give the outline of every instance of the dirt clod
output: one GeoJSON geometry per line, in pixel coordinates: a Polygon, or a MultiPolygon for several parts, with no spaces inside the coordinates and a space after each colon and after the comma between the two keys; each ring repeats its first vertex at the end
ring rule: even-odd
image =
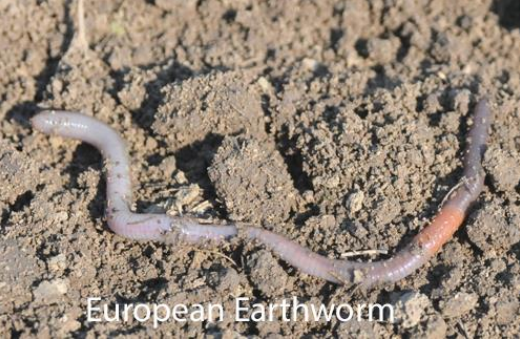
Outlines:
{"type": "Polygon", "coordinates": [[[286,271],[279,265],[270,252],[264,251],[260,251],[252,254],[247,260],[246,265],[250,274],[250,277],[256,288],[269,297],[276,296],[284,294],[285,290],[288,285],[289,279],[286,271]]]}
{"type": "Polygon", "coordinates": [[[488,203],[479,211],[474,215],[474,221],[472,221],[467,230],[469,238],[478,248],[485,252],[490,250],[501,251],[506,250],[520,241],[520,232],[517,227],[520,227],[520,217],[517,206],[512,205],[504,206],[494,200],[492,203],[488,203]]]}
{"type": "Polygon", "coordinates": [[[261,105],[261,98],[256,88],[248,83],[253,81],[249,72],[215,72],[207,75],[198,76],[179,83],[169,84],[162,89],[163,99],[155,117],[155,122],[152,127],[157,134],[162,135],[172,148],[188,145],[205,139],[207,135],[222,135],[246,132],[257,138],[265,138],[264,123],[264,116],[261,105]]]}
{"type": "Polygon", "coordinates": [[[514,191],[516,187],[520,186],[520,154],[513,150],[505,150],[495,147],[491,147],[486,153],[484,163],[484,165],[489,174],[494,186],[499,190],[507,192],[514,191]]]}
{"type": "Polygon", "coordinates": [[[443,317],[453,318],[454,317],[459,317],[472,310],[476,306],[478,301],[478,297],[476,294],[462,293],[457,293],[456,295],[440,302],[439,305],[443,317]]]}
{"type": "Polygon", "coordinates": [[[208,174],[215,187],[217,194],[223,201],[230,215],[230,219],[234,221],[260,223],[264,225],[270,225],[287,219],[296,201],[296,192],[293,186],[292,181],[282,157],[273,147],[246,136],[226,137],[217,152],[211,166],[208,170],[208,174]]]}
{"type": "Polygon", "coordinates": [[[399,297],[395,303],[395,309],[396,313],[395,315],[398,320],[404,328],[411,328],[417,326],[420,322],[427,307],[431,306],[431,303],[426,295],[416,292],[406,292],[399,297]]]}
{"type": "Polygon", "coordinates": [[[62,301],[62,296],[67,293],[68,287],[68,281],[65,279],[55,279],[57,280],[45,281],[41,282],[37,287],[34,292],[35,301],[39,303],[53,304],[62,301]]]}

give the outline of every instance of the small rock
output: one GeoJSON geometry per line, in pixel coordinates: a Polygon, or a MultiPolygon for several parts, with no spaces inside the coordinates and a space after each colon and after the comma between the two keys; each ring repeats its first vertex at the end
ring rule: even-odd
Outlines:
{"type": "Polygon", "coordinates": [[[267,92],[271,91],[272,87],[270,82],[264,77],[260,77],[257,81],[263,92],[267,92]]]}
{"type": "Polygon", "coordinates": [[[443,316],[448,318],[459,317],[472,310],[476,306],[478,301],[478,296],[475,294],[471,294],[462,292],[457,294],[454,296],[449,298],[445,301],[441,301],[439,304],[440,309],[443,316]]]}
{"type": "Polygon", "coordinates": [[[146,140],[145,145],[147,150],[152,151],[156,149],[157,149],[158,145],[157,141],[153,138],[151,137],[147,137],[146,140]]]}
{"type": "Polygon", "coordinates": [[[64,271],[66,267],[66,256],[62,254],[58,255],[50,258],[48,262],[48,267],[50,271],[55,273],[64,271]]]}
{"type": "Polygon", "coordinates": [[[62,295],[66,294],[68,289],[68,281],[64,279],[57,279],[49,281],[42,281],[33,293],[35,298],[35,301],[40,303],[51,304],[60,302],[62,298],[62,295]]]}
{"type": "Polygon", "coordinates": [[[395,303],[395,314],[396,322],[400,323],[403,328],[410,328],[418,325],[425,310],[429,306],[431,306],[431,302],[426,295],[416,292],[407,292],[402,294],[399,298],[395,303]]]}
{"type": "Polygon", "coordinates": [[[511,297],[503,298],[498,300],[495,304],[495,308],[497,320],[498,324],[507,324],[514,320],[518,316],[518,312],[520,307],[520,304],[518,299],[511,297]]]}
{"type": "Polygon", "coordinates": [[[176,165],[176,160],[174,156],[168,156],[162,160],[160,167],[164,172],[165,175],[169,176],[173,175],[173,174],[177,168],[176,165]]]}
{"type": "Polygon", "coordinates": [[[467,113],[469,110],[469,105],[471,96],[471,92],[467,89],[463,89],[461,90],[455,90],[451,92],[450,96],[452,104],[452,108],[460,113],[467,113]]]}
{"type": "Polygon", "coordinates": [[[313,191],[309,190],[308,190],[303,193],[303,197],[305,201],[305,202],[310,203],[315,202],[314,193],[313,191]]]}
{"type": "Polygon", "coordinates": [[[439,95],[435,93],[432,93],[427,96],[423,104],[424,110],[425,112],[429,114],[433,114],[441,110],[442,109],[442,105],[440,103],[439,99],[439,95]]]}
{"type": "Polygon", "coordinates": [[[67,221],[69,218],[69,216],[67,212],[65,211],[60,211],[54,214],[54,220],[59,223],[60,223],[67,221]]]}
{"type": "Polygon", "coordinates": [[[65,317],[63,325],[60,328],[60,332],[63,334],[70,333],[68,332],[73,332],[81,328],[81,323],[76,320],[68,320],[65,317]]]}
{"type": "Polygon", "coordinates": [[[326,229],[324,230],[329,230],[333,229],[336,225],[336,220],[334,216],[332,215],[322,215],[320,219],[320,224],[321,228],[326,229]]]}
{"type": "Polygon", "coordinates": [[[398,39],[387,39],[373,38],[368,41],[367,46],[368,55],[376,62],[381,64],[385,64],[389,63],[394,60],[398,49],[400,45],[398,39]]]}
{"type": "Polygon", "coordinates": [[[319,64],[316,60],[309,58],[305,58],[302,60],[302,64],[307,70],[314,71],[319,68],[319,64]]]}
{"type": "Polygon", "coordinates": [[[346,201],[346,206],[348,210],[351,215],[357,213],[362,207],[363,206],[364,194],[362,191],[358,190],[350,194],[346,201]]]}
{"type": "Polygon", "coordinates": [[[188,180],[184,172],[180,171],[179,171],[174,175],[174,179],[177,183],[182,184],[187,184],[188,182],[188,180]]]}

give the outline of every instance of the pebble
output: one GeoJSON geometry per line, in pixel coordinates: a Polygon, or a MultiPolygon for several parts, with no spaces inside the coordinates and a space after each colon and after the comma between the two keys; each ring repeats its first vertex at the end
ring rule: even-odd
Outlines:
{"type": "Polygon", "coordinates": [[[475,294],[460,292],[455,295],[439,302],[439,307],[443,316],[447,318],[459,317],[467,313],[473,309],[477,304],[478,300],[478,296],[475,294]]]}
{"type": "Polygon", "coordinates": [[[397,322],[404,328],[411,328],[417,326],[420,322],[424,312],[428,306],[431,306],[431,303],[427,296],[418,292],[404,292],[395,303],[395,317],[397,322]]]}
{"type": "Polygon", "coordinates": [[[58,303],[62,300],[62,296],[67,293],[68,289],[68,280],[64,279],[57,279],[49,281],[42,281],[38,286],[33,292],[36,303],[37,302],[48,304],[58,303]]]}

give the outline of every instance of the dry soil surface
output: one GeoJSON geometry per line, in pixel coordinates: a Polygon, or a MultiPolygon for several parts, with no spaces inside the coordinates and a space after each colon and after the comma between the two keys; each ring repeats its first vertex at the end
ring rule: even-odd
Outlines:
{"type": "MultiPolygon", "coordinates": [[[[85,1],[86,47],[78,37],[77,1],[0,1],[0,236],[0,337],[451,337],[520,337],[520,249],[520,6],[516,0],[440,1],[387,0],[361,1],[166,1],[85,1]],[[134,242],[114,235],[104,222],[105,186],[101,156],[92,146],[34,132],[27,121],[42,108],[79,110],[107,122],[128,140],[131,155],[136,210],[180,212],[212,221],[228,220],[253,223],[285,235],[319,253],[336,258],[353,251],[386,250],[391,254],[407,243],[428,221],[461,175],[461,155],[473,105],[482,96],[489,96],[495,118],[485,159],[486,187],[458,233],[431,262],[400,282],[365,292],[349,286],[338,286],[298,272],[260,246],[250,245],[205,249],[134,242]],[[221,304],[231,312],[236,297],[249,297],[253,303],[267,304],[296,296],[303,304],[394,304],[399,311],[396,322],[284,321],[279,317],[270,322],[205,321],[167,322],[154,329],[152,322],[88,322],[86,313],[88,297],[101,297],[106,304],[221,304]]],[[[354,257],[363,260],[387,256],[365,255],[354,257]]]]}

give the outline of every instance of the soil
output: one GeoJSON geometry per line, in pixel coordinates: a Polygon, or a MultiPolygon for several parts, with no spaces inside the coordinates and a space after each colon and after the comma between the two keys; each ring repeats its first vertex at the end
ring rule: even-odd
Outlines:
{"type": "MultiPolygon", "coordinates": [[[[53,0],[0,1],[0,76],[0,235],[0,337],[308,337],[339,338],[362,337],[520,338],[520,93],[520,54],[520,7],[515,0],[441,1],[414,0],[370,1],[109,1],[85,1],[86,46],[79,40],[75,1],[53,0]],[[404,280],[366,292],[332,284],[300,273],[260,246],[250,245],[210,250],[130,241],[112,234],[104,221],[105,187],[101,154],[87,144],[39,134],[31,129],[28,119],[43,108],[79,110],[107,122],[126,138],[131,153],[136,211],[166,210],[199,216],[211,221],[229,220],[259,224],[327,256],[337,258],[351,251],[386,250],[391,254],[404,245],[428,222],[461,174],[461,156],[473,106],[481,96],[489,96],[495,118],[484,164],[487,175],[484,190],[461,229],[432,261],[404,280]],[[230,317],[221,322],[167,322],[154,329],[153,323],[88,322],[86,312],[88,297],[98,296],[112,306],[117,303],[219,303],[231,311],[236,297],[249,297],[253,303],[266,305],[280,299],[296,297],[305,304],[339,304],[392,303],[402,312],[395,322],[306,322],[302,321],[236,322],[230,317]]],[[[382,256],[355,256],[364,260],[382,256]]]]}

